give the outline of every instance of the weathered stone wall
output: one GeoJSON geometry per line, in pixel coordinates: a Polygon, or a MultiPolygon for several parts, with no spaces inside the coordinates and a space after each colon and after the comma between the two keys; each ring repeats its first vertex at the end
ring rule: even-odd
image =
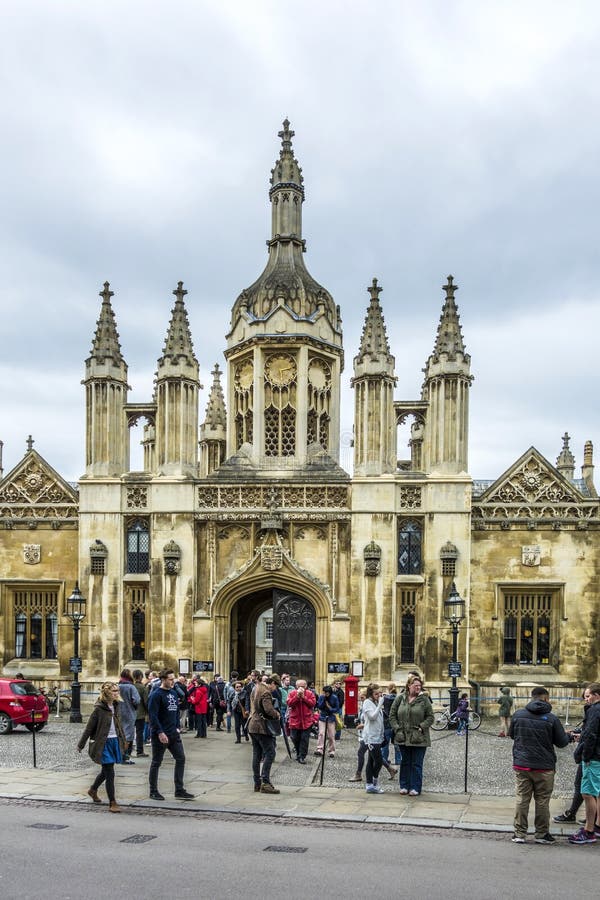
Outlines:
{"type": "Polygon", "coordinates": [[[512,526],[508,531],[499,529],[474,531],[472,543],[472,591],[470,644],[471,648],[471,674],[476,681],[520,681],[581,682],[597,678],[599,670],[599,649],[600,585],[599,580],[600,544],[597,531],[561,530],[533,531],[512,526]],[[517,586],[554,587],[557,607],[553,612],[550,666],[503,666],[502,651],[504,617],[498,585],[512,585],[517,586]],[[522,546],[540,546],[540,564],[535,566],[523,565],[522,546]]]}
{"type": "Polygon", "coordinates": [[[58,590],[59,650],[59,664],[49,661],[22,662],[11,665],[7,671],[14,672],[16,666],[27,675],[31,669],[31,676],[44,677],[45,672],[52,678],[59,672],[66,673],[72,644],[68,618],[64,617],[64,598],[70,594],[78,577],[78,531],[73,525],[63,525],[57,530],[42,520],[35,529],[18,526],[2,530],[0,544],[0,657],[3,668],[14,659],[15,650],[14,619],[12,600],[12,589],[18,585],[23,589],[31,586],[48,587],[56,586],[58,590]],[[24,561],[24,545],[40,545],[40,563],[28,564],[24,561]]]}

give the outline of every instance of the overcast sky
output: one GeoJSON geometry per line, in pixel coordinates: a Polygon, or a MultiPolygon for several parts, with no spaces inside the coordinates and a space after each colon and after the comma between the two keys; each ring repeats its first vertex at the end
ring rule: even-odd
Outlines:
{"type": "Polygon", "coordinates": [[[496,478],[532,444],[554,463],[567,429],[579,470],[585,440],[591,439],[600,454],[598,402],[600,262],[598,243],[600,131],[600,5],[596,2],[432,2],[286,2],[174,0],[3,0],[0,27],[0,305],[2,329],[0,426],[5,473],[21,459],[29,432],[37,449],[66,479],[75,480],[84,472],[84,392],[80,383],[99,311],[101,283],[108,279],[134,401],[150,400],[156,361],[161,353],[177,281],[183,280],[202,383],[200,421],[204,416],[212,366],[222,359],[233,301],[263,269],[270,226],[267,180],[279,150],[278,132],[286,115],[295,131],[294,148],[305,176],[304,232],[309,272],[331,292],[342,309],[345,350],[342,462],[348,469],[353,397],[349,383],[374,275],[384,288],[381,298],[398,376],[397,400],[419,396],[423,365],[433,346],[446,276],[454,274],[464,338],[472,360],[470,470],[475,478],[496,478]]]}

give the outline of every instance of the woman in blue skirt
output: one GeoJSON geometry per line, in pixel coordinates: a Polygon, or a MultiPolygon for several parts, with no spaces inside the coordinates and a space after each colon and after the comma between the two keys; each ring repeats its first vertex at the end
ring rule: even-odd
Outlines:
{"type": "Polygon", "coordinates": [[[126,742],[120,719],[119,705],[121,701],[119,687],[116,683],[106,682],[101,686],[100,695],[77,746],[80,753],[89,739],[88,752],[92,760],[101,766],[101,770],[87,793],[96,804],[102,802],[97,792],[101,784],[106,782],[106,789],[109,801],[109,812],[120,813],[122,809],[116,804],[114,781],[114,764],[122,762],[126,742]]]}

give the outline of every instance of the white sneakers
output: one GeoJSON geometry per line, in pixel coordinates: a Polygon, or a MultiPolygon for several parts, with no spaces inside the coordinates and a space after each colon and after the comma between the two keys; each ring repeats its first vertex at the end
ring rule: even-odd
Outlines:
{"type": "Polygon", "coordinates": [[[365,789],[367,793],[378,794],[383,794],[384,792],[383,788],[375,784],[367,784],[365,789]]]}

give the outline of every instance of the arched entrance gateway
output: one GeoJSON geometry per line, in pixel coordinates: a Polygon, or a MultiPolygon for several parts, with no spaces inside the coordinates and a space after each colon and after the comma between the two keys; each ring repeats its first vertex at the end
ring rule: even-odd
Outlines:
{"type": "Polygon", "coordinates": [[[244,674],[254,668],[267,668],[279,673],[288,672],[293,679],[301,677],[313,682],[316,676],[315,667],[316,619],[314,606],[305,598],[289,591],[274,588],[241,597],[231,611],[231,646],[230,669],[244,674]]]}
{"type": "Polygon", "coordinates": [[[214,624],[214,659],[217,670],[228,674],[232,669],[244,675],[257,665],[257,625],[270,622],[272,664],[264,667],[280,673],[286,672],[295,677],[303,677],[321,684],[326,679],[329,630],[332,614],[332,606],[327,586],[299,571],[289,557],[284,557],[281,568],[276,575],[261,568],[260,558],[255,558],[247,569],[221,586],[216,592],[210,605],[210,614],[214,624]]]}

